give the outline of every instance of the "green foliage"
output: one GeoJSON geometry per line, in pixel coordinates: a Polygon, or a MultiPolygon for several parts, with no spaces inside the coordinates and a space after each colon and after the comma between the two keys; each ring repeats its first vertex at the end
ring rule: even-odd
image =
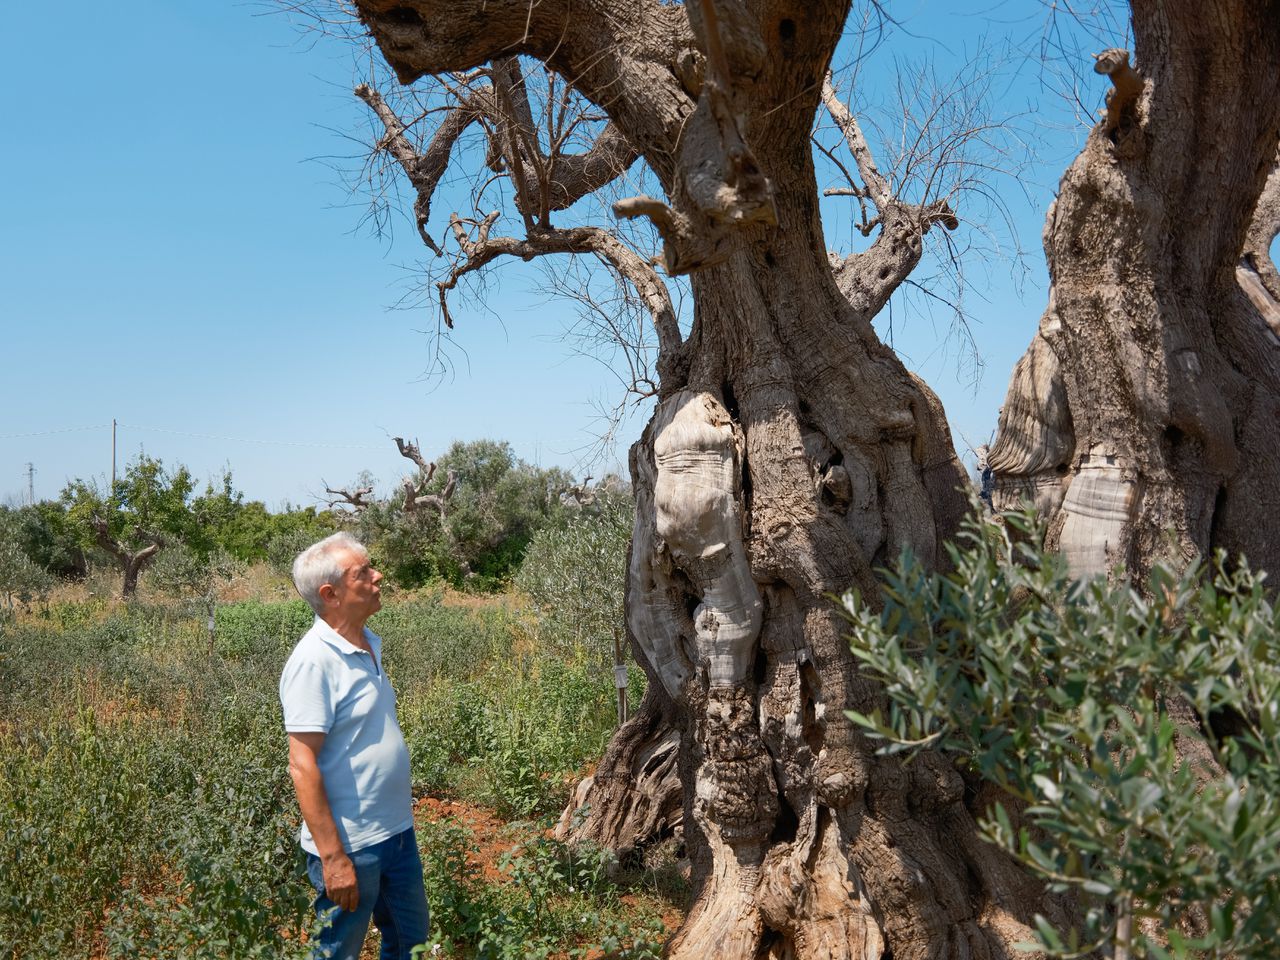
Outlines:
{"type": "Polygon", "coordinates": [[[0,599],[4,603],[0,610],[0,618],[12,616],[18,604],[25,607],[38,600],[45,600],[54,583],[52,576],[28,557],[24,550],[22,517],[18,512],[0,509],[0,599]]]}
{"type": "Polygon", "coordinates": [[[533,533],[561,511],[558,494],[573,482],[564,470],[538,468],[515,458],[508,443],[481,440],[470,443],[456,442],[441,458],[434,482],[442,487],[450,471],[456,475],[457,487],[448,507],[447,531],[454,559],[469,566],[474,575],[494,584],[513,574],[533,533]]]}
{"type": "MultiPolygon", "coordinates": [[[[204,619],[184,603],[52,604],[0,635],[0,957],[295,958],[300,933],[312,923],[296,842],[297,810],[288,776],[276,685],[287,652],[313,621],[303,601],[269,603],[253,600],[218,607],[215,656],[205,649],[204,619]]],[[[384,662],[398,692],[400,721],[411,749],[415,791],[446,792],[520,813],[556,811],[566,802],[566,778],[599,754],[613,726],[612,688],[583,658],[569,661],[529,648],[522,612],[494,602],[455,606],[439,591],[388,605],[370,624],[385,637],[384,662]]],[[[652,956],[650,926],[628,926],[618,887],[594,880],[590,858],[558,866],[559,847],[514,860],[506,880],[491,883],[466,863],[469,838],[442,836],[425,824],[422,830],[434,924],[442,945],[466,957],[584,956],[587,949],[619,949],[619,956],[652,956]]]]}
{"type": "Polygon", "coordinates": [[[303,924],[308,899],[299,883],[293,824],[283,815],[291,788],[283,762],[274,683],[256,664],[243,668],[209,659],[197,642],[197,624],[171,624],[163,642],[152,642],[163,621],[154,613],[136,616],[131,612],[85,632],[62,633],[24,625],[0,636],[0,654],[8,676],[0,692],[0,831],[0,955],[18,957],[154,956],[200,958],[290,956],[283,934],[303,924]]]}
{"type": "Polygon", "coordinates": [[[212,609],[218,590],[232,582],[241,571],[241,565],[220,547],[216,547],[203,556],[184,544],[180,543],[165,550],[152,567],[152,576],[159,588],[176,597],[196,599],[204,607],[212,609]]]}
{"type": "Polygon", "coordinates": [[[97,539],[93,523],[95,517],[105,522],[108,536],[131,551],[137,551],[160,539],[171,537],[196,545],[204,543],[203,535],[188,505],[195,483],[187,468],[181,465],[173,472],[167,471],[161,460],[141,454],[126,466],[125,472],[105,495],[93,485],[78,479],[68,484],[61,496],[69,521],[77,532],[82,546],[91,547],[97,539]]]}
{"type": "Polygon", "coordinates": [[[65,505],[59,501],[43,501],[14,510],[0,507],[0,516],[6,517],[5,525],[21,553],[38,567],[56,577],[83,577],[88,571],[88,555],[77,532],[69,521],[65,505]]]}
{"type": "MultiPolygon", "coordinates": [[[[50,571],[87,570],[85,556],[105,551],[126,574],[125,593],[132,592],[125,558],[157,543],[163,548],[157,556],[179,548],[184,555],[167,559],[164,589],[209,597],[214,582],[234,576],[234,561],[245,562],[274,559],[286,570],[298,551],[337,529],[334,516],[309,508],[270,514],[261,502],[244,502],[243,494],[235,490],[230,470],[224,471],[219,488],[210,483],[202,495],[194,497],[195,481],[183,465],[169,472],[159,460],[139,454],[107,493],[77,478],[62,491],[60,504],[44,506],[30,521],[26,555],[50,571]]],[[[143,564],[154,570],[154,558],[143,564]]]]}
{"type": "Polygon", "coordinates": [[[227,657],[242,658],[255,654],[259,656],[273,655],[281,667],[292,648],[314,622],[315,614],[307,604],[299,598],[290,601],[266,602],[255,600],[224,604],[218,607],[215,614],[215,646],[218,652],[227,657]]]}
{"type": "Polygon", "coordinates": [[[1133,923],[1130,957],[1273,957],[1280,932],[1280,621],[1258,573],[1196,563],[1180,576],[1158,567],[1144,586],[1099,579],[1072,583],[1061,560],[1026,546],[1039,537],[1029,516],[1012,515],[1005,526],[973,523],[950,552],[955,572],[931,576],[908,556],[887,578],[884,610],[878,615],[846,596],[854,655],[886,685],[888,716],[852,717],[891,752],[938,746],[1025,805],[1022,826],[999,805],[982,827],[987,837],[1014,855],[1056,890],[1073,892],[1083,906],[1082,928],[1064,932],[1040,922],[1040,941],[1057,956],[1118,945],[1129,918],[1164,932],[1168,942],[1151,939],[1133,923]]]}
{"type": "Polygon", "coordinates": [[[293,558],[307,546],[336,531],[338,521],[329,511],[317,512],[314,507],[287,509],[273,514],[259,501],[245,501],[242,493],[234,488],[231,472],[226,470],[219,487],[209,484],[204,493],[191,502],[191,511],[202,531],[208,548],[219,550],[240,562],[270,561],[287,574],[293,558]]]}
{"type": "Polygon", "coordinates": [[[384,641],[384,659],[388,668],[400,681],[425,688],[441,676],[472,677],[496,658],[508,655],[516,620],[507,607],[497,604],[466,607],[445,603],[443,589],[436,589],[389,603],[370,621],[370,626],[384,641]]]}
{"type": "Polygon", "coordinates": [[[503,855],[499,866],[507,878],[500,885],[487,882],[471,857],[476,846],[465,829],[450,821],[430,825],[419,838],[424,852],[424,877],[432,910],[432,939],[421,955],[467,956],[482,960],[542,960],[555,956],[583,958],[605,952],[622,960],[655,960],[660,956],[664,930],[658,918],[652,916],[637,929],[621,918],[619,887],[608,879],[615,861],[606,849],[572,848],[548,839],[541,831],[503,855]]]}
{"type": "Polygon", "coordinates": [[[160,461],[140,453],[105,495],[94,485],[78,479],[68,484],[61,494],[68,524],[74,530],[83,549],[90,550],[96,546],[111,555],[123,574],[122,596],[132,597],[140,571],[154,559],[155,551],[170,542],[183,541],[202,553],[209,549],[209,541],[188,506],[195,481],[182,465],[170,474],[160,461]]]}
{"type": "Polygon", "coordinates": [[[428,643],[437,648],[426,655],[440,663],[452,663],[452,668],[439,670],[429,678],[407,663],[406,647],[386,641],[387,670],[400,690],[414,690],[417,696],[399,695],[401,726],[409,745],[415,781],[433,789],[457,792],[491,806],[505,816],[524,817],[560,810],[567,799],[567,783],[583,765],[600,755],[614,726],[615,714],[612,680],[587,658],[514,656],[509,643],[482,659],[453,659],[449,650],[477,651],[482,645],[459,630],[456,647],[437,632],[428,643]]]}
{"type": "Polygon", "coordinates": [[[613,664],[613,638],[625,636],[623,602],[625,587],[627,554],[635,508],[630,496],[601,494],[592,509],[579,511],[559,523],[546,527],[535,535],[513,583],[529,596],[536,612],[543,641],[564,649],[589,648],[605,663],[613,664]]]}
{"type": "Polygon", "coordinates": [[[404,513],[400,497],[377,503],[359,514],[355,534],[368,544],[385,573],[400,586],[417,586],[437,578],[474,591],[492,590],[508,580],[518,566],[533,535],[563,512],[558,495],[572,483],[570,475],[559,469],[544,470],[517,459],[506,442],[483,440],[467,443],[457,442],[439,459],[436,472],[423,493],[441,494],[452,472],[457,482],[443,517],[432,507],[404,513]]]}

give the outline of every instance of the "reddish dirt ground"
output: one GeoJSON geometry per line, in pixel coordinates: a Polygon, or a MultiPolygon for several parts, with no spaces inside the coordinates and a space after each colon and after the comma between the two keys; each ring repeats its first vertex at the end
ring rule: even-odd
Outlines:
{"type": "Polygon", "coordinates": [[[480,868],[487,882],[500,882],[506,875],[497,867],[501,857],[512,850],[516,844],[506,824],[491,811],[483,807],[459,801],[427,796],[418,801],[415,808],[415,820],[420,823],[436,823],[447,820],[453,820],[467,829],[472,835],[477,849],[468,855],[469,862],[480,868]]]}

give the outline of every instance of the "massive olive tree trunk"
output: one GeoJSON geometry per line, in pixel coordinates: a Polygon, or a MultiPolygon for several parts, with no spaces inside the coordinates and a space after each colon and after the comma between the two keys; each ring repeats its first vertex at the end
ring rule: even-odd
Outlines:
{"type": "Polygon", "coordinates": [[[682,5],[652,1],[356,0],[357,11],[403,83],[445,74],[457,102],[422,149],[380,95],[365,86],[358,91],[386,126],[383,142],[418,191],[418,224],[429,245],[430,200],[461,130],[478,119],[489,137],[488,168],[511,179],[525,236],[494,237],[499,214],[451,219],[458,255],[439,286],[442,300],[463,275],[505,254],[592,253],[627,280],[651,311],[661,351],[657,410],[630,456],[638,509],[630,560],[627,617],[633,648],[650,678],[651,694],[602,761],[584,834],[625,846],[677,819],[664,786],[679,781],[697,901],[668,951],[679,958],[1005,958],[1028,939],[1035,912],[1065,924],[1064,911],[975,832],[973,812],[990,795],[940,756],[926,753],[908,765],[878,755],[845,716],[874,709],[879,691],[857,673],[829,594],[853,587],[874,598],[873,567],[907,547],[932,564],[965,510],[962,473],[938,401],[875,336],[870,321],[918,261],[926,231],[956,226],[946,203],[902,203],[877,171],[855,121],[840,110],[823,78],[849,9],[841,0],[700,0],[682,5]],[[612,180],[641,156],[663,189],[664,198],[634,197],[614,205],[620,217],[648,216],[663,237],[667,271],[690,274],[695,301],[693,329],[683,338],[663,283],[650,264],[598,226],[558,228],[550,216],[612,180]],[[866,252],[832,259],[823,240],[809,133],[824,97],[851,150],[879,223],[875,242],[866,252]],[[539,60],[609,117],[589,151],[572,156],[535,132],[517,54],[539,60]]]}
{"type": "Polygon", "coordinates": [[[1101,54],[1096,68],[1115,83],[1106,111],[1063,180],[1045,229],[1045,248],[1053,287],[1036,337],[1014,373],[989,462],[995,473],[997,507],[1029,495],[1049,518],[1048,544],[1064,552],[1076,573],[1105,572],[1121,564],[1140,576],[1157,557],[1179,562],[1219,546],[1263,569],[1280,569],[1280,287],[1267,249],[1280,226],[1280,176],[1274,172],[1280,131],[1280,4],[1252,0],[1196,5],[1134,0],[1135,64],[1119,49],[1101,54]]]}

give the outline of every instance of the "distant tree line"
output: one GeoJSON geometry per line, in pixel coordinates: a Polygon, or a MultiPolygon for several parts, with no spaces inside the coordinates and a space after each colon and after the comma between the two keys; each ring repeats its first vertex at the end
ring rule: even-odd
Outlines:
{"type": "Polygon", "coordinates": [[[201,492],[186,466],[167,467],[160,459],[139,454],[109,488],[76,478],[56,498],[17,508],[0,507],[0,597],[9,607],[45,594],[55,581],[85,578],[92,568],[113,567],[121,574],[121,596],[132,597],[142,575],[156,564],[161,586],[207,594],[212,570],[226,575],[237,565],[267,562],[284,572],[302,547],[338,529],[348,529],[369,545],[376,560],[395,585],[410,587],[440,580],[471,590],[495,589],[512,578],[534,536],[580,511],[586,489],[560,468],[540,468],[517,458],[507,442],[482,440],[454,444],[434,463],[427,464],[414,445],[400,442],[402,452],[419,466],[418,473],[386,497],[373,496],[373,479],[365,474],[354,489],[327,507],[287,507],[274,512],[236,489],[230,468],[201,492]]]}

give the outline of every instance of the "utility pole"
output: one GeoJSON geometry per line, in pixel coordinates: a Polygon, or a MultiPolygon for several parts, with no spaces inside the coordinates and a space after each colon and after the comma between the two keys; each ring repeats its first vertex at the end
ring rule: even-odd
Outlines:
{"type": "Polygon", "coordinates": [[[33,463],[29,462],[26,465],[27,470],[28,488],[28,501],[29,505],[34,505],[34,484],[33,482],[35,470],[33,463]]]}
{"type": "Polygon", "coordinates": [[[116,480],[116,447],[117,421],[113,417],[112,426],[112,456],[111,479],[111,495],[114,495],[114,488],[116,480]]]}

